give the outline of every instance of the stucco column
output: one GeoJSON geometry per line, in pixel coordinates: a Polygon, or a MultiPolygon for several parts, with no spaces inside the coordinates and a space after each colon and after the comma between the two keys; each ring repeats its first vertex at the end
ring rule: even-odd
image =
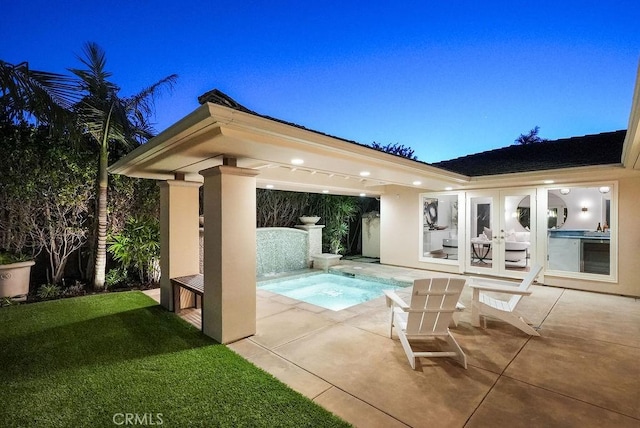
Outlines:
{"type": "Polygon", "coordinates": [[[170,279],[176,277],[199,274],[199,191],[200,183],[175,180],[168,180],[160,184],[160,238],[161,254],[160,258],[161,276],[161,305],[170,310],[174,310],[174,304],[170,279]]]}
{"type": "Polygon", "coordinates": [[[204,289],[202,323],[204,333],[221,343],[229,343],[255,334],[256,328],[256,178],[259,171],[227,165],[221,165],[199,172],[204,178],[204,289]]]}

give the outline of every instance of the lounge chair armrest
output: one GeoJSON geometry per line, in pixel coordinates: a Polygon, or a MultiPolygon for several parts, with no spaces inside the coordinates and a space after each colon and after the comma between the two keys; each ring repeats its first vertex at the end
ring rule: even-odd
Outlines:
{"type": "Polygon", "coordinates": [[[532,290],[522,290],[515,286],[503,284],[495,282],[488,281],[484,282],[472,281],[468,284],[472,289],[476,289],[489,292],[493,292],[509,294],[520,295],[528,295],[532,294],[532,290]]]}
{"type": "Polygon", "coordinates": [[[392,290],[383,290],[384,294],[385,294],[386,298],[387,307],[390,307],[395,304],[397,306],[406,311],[407,310],[409,309],[409,305],[399,296],[392,290]]]}

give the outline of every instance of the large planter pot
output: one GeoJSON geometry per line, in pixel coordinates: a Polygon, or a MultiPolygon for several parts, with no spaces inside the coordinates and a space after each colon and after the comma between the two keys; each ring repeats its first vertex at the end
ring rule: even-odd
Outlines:
{"type": "Polygon", "coordinates": [[[30,275],[31,267],[36,263],[33,261],[28,261],[2,265],[0,265],[0,297],[14,297],[27,295],[29,291],[30,275]]]}

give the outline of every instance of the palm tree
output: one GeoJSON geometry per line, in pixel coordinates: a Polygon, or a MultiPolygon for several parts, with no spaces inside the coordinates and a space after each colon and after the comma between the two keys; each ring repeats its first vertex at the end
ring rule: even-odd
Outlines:
{"type": "Polygon", "coordinates": [[[108,80],[112,74],[106,70],[106,54],[96,43],[88,42],[84,47],[83,52],[84,56],[79,58],[85,69],[69,69],[77,78],[78,89],[85,95],[74,107],[78,126],[83,134],[87,135],[99,146],[99,153],[97,213],[97,229],[95,245],[94,288],[100,289],[104,287],[106,264],[108,165],[110,148],[119,147],[128,150],[152,137],[153,131],[148,119],[153,114],[155,97],[163,90],[172,89],[178,75],[173,74],[162,79],[132,96],[120,97],[120,87],[108,80]]]}

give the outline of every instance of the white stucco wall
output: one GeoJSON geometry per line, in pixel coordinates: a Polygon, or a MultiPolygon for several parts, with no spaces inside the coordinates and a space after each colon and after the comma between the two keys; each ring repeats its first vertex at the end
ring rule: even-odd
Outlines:
{"type": "MultiPolygon", "coordinates": [[[[415,189],[392,186],[381,196],[380,251],[381,263],[385,264],[455,273],[459,271],[460,267],[419,261],[419,245],[421,225],[420,204],[420,192],[415,189]]],[[[640,264],[637,259],[640,254],[640,225],[638,221],[640,210],[640,178],[619,180],[618,255],[618,281],[614,283],[601,281],[545,276],[545,284],[592,291],[635,296],[640,296],[640,264]]],[[[573,223],[575,227],[565,227],[594,230],[597,224],[593,217],[584,216],[582,223],[573,223]]],[[[576,206],[581,205],[579,200],[569,206],[569,210],[576,210],[576,206]]],[[[464,211],[460,211],[460,224],[464,211]]],[[[594,206],[594,214],[600,209],[594,206]]],[[[544,260],[544,254],[539,259],[544,260]]]]}
{"type": "Polygon", "coordinates": [[[422,222],[420,198],[420,192],[416,189],[393,186],[389,186],[386,193],[381,196],[380,205],[380,262],[385,264],[424,269],[431,269],[458,274],[459,270],[457,266],[437,264],[419,261],[419,248],[420,236],[423,227],[422,222]]]}

